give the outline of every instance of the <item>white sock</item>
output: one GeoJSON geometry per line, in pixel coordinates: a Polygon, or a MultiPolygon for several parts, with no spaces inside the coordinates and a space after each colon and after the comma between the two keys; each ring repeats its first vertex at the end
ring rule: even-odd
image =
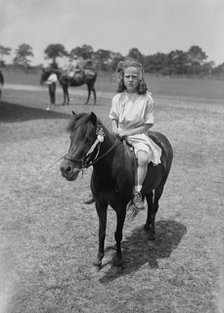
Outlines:
{"type": "Polygon", "coordinates": [[[140,192],[141,192],[142,186],[143,185],[136,185],[135,187],[135,191],[140,192]]]}

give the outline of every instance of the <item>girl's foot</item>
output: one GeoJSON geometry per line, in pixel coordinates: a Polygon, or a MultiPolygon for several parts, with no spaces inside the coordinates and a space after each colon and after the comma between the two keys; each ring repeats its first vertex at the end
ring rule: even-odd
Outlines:
{"type": "Polygon", "coordinates": [[[95,202],[95,199],[91,193],[88,198],[89,199],[84,200],[84,203],[87,204],[91,204],[95,202]]]}
{"type": "Polygon", "coordinates": [[[136,209],[140,210],[144,210],[144,204],[142,200],[142,197],[140,192],[135,191],[134,194],[133,199],[133,203],[136,209]]]}

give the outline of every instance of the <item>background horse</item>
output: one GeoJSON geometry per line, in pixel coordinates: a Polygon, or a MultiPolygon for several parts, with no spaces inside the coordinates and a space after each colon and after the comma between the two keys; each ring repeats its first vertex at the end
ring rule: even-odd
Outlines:
{"type": "MultiPolygon", "coordinates": [[[[94,265],[101,267],[104,254],[104,246],[106,231],[107,210],[108,204],[112,207],[116,213],[117,219],[117,224],[115,233],[116,247],[115,265],[122,265],[122,258],[121,243],[124,223],[126,215],[126,208],[132,197],[135,178],[135,158],[127,145],[121,140],[112,135],[102,124],[94,113],[88,114],[84,113],[78,114],[73,113],[74,115],[67,128],[70,133],[70,147],[60,167],[61,172],[63,177],[70,181],[75,180],[82,168],[92,165],[93,169],[91,180],[91,188],[96,201],[96,209],[99,219],[99,250],[94,265]]],[[[159,201],[170,170],[173,156],[172,148],[167,138],[162,133],[150,131],[149,135],[155,143],[159,145],[162,150],[161,163],[155,167],[150,163],[148,167],[148,172],[142,190],[142,195],[147,199],[148,209],[147,217],[144,229],[148,231],[150,240],[155,240],[155,218],[159,205],[159,201]]]]}
{"type": "Polygon", "coordinates": [[[2,89],[4,85],[4,77],[2,72],[0,69],[0,97],[1,99],[2,89]]]}
{"type": "MultiPolygon", "coordinates": [[[[85,69],[76,71],[72,77],[69,77],[68,73],[63,71],[57,70],[47,69],[43,69],[42,72],[40,83],[42,84],[47,81],[49,77],[52,73],[56,74],[59,82],[63,90],[63,94],[64,100],[62,104],[62,105],[69,104],[70,100],[68,89],[69,86],[74,87],[80,86],[86,84],[87,86],[88,92],[88,96],[86,101],[85,104],[88,104],[92,91],[94,98],[94,105],[96,102],[96,98],[95,83],[97,76],[97,72],[94,71],[89,69],[85,69]]],[[[49,92],[50,94],[50,90],[49,88],[49,92]]],[[[50,89],[50,84],[49,87],[50,89]]],[[[55,95],[54,97],[55,100],[55,95]]],[[[55,94],[55,90],[54,93],[55,94]]]]}

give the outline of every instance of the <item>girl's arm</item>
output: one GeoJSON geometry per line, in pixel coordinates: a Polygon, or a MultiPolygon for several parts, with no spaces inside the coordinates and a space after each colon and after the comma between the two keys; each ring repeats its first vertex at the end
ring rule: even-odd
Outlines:
{"type": "Polygon", "coordinates": [[[112,131],[116,136],[118,133],[118,121],[114,119],[112,121],[112,131]]]}

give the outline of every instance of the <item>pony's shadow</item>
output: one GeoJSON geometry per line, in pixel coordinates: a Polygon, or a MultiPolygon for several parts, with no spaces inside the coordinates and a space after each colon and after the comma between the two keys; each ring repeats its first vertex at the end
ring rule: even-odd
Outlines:
{"type": "Polygon", "coordinates": [[[161,220],[155,223],[156,231],[156,240],[152,242],[148,242],[148,233],[144,231],[142,226],[134,229],[131,235],[122,242],[123,260],[123,264],[122,269],[117,269],[113,266],[111,266],[104,276],[100,278],[100,283],[106,283],[111,281],[121,276],[131,274],[129,273],[135,272],[142,266],[147,263],[150,268],[159,268],[158,260],[164,258],[169,258],[173,250],[177,248],[183,236],[186,234],[187,230],[186,226],[179,222],[172,220],[161,220]]]}

